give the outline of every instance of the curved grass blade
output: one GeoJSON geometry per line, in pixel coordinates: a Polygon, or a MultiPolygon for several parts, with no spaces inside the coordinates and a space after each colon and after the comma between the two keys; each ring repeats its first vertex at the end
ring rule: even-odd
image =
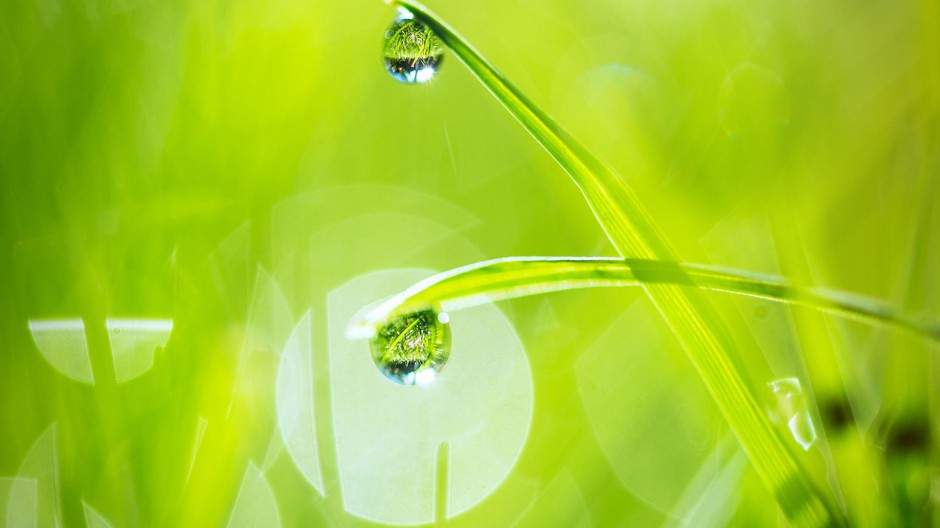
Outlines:
{"type": "Polygon", "coordinates": [[[811,308],[912,333],[932,341],[940,342],[940,323],[931,324],[900,313],[887,304],[868,298],[841,292],[796,287],[779,278],[703,265],[639,259],[623,259],[600,257],[509,257],[475,263],[431,276],[369,310],[364,310],[349,324],[348,335],[354,338],[371,338],[377,326],[394,317],[438,306],[448,312],[500,300],[581,288],[638,286],[654,283],[685,285],[713,291],[718,291],[811,308]]]}
{"type": "MultiPolygon", "coordinates": [[[[699,291],[666,284],[643,284],[644,288],[680,342],[723,415],[735,433],[755,470],[793,525],[812,527],[843,522],[814,486],[789,452],[758,405],[747,382],[740,374],[730,354],[736,353],[737,347],[714,308],[699,291]]],[[[481,82],[568,173],[579,188],[611,242],[623,257],[674,261],[678,260],[666,240],[632,191],[616,173],[589,152],[514,86],[453,29],[419,3],[408,0],[394,0],[394,4],[406,9],[423,23],[430,27],[481,82]]]]}

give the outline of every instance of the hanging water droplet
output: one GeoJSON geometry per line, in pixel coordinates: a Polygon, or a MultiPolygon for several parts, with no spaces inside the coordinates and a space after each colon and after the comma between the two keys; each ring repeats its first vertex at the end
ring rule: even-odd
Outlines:
{"type": "Polygon", "coordinates": [[[386,68],[390,75],[397,80],[406,83],[424,83],[431,79],[440,67],[444,46],[439,37],[426,25],[416,20],[410,12],[404,9],[399,9],[398,14],[392,24],[385,33],[384,57],[386,68]]]}
{"type": "Polygon", "coordinates": [[[392,381],[406,385],[426,385],[433,380],[446,362],[450,353],[450,331],[447,314],[428,309],[395,318],[377,330],[371,342],[371,350],[374,362],[381,372],[392,381]]]}
{"type": "Polygon", "coordinates": [[[776,408],[770,410],[770,417],[773,422],[780,424],[786,424],[793,437],[801,446],[804,450],[808,450],[816,440],[817,436],[805,397],[802,392],[800,381],[796,378],[783,378],[768,383],[776,399],[776,408]]]}

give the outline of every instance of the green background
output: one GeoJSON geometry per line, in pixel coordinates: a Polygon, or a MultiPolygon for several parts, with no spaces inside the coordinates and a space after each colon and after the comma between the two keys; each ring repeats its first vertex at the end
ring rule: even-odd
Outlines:
{"type": "MultiPolygon", "coordinates": [[[[276,277],[290,305],[288,327],[325,293],[362,272],[403,267],[446,269],[479,260],[514,255],[614,255],[612,248],[569,178],[449,53],[438,76],[425,86],[402,86],[383,72],[382,35],[394,12],[381,2],[57,0],[5,0],[0,12],[0,477],[15,477],[32,443],[55,422],[59,500],[64,524],[82,526],[84,500],[116,526],[213,526],[227,523],[248,461],[264,460],[276,428],[274,388],[278,351],[252,346],[250,312],[261,269],[276,277]],[[104,320],[110,317],[173,319],[174,333],[147,373],[124,384],[102,375],[94,386],[70,381],[42,358],[29,334],[29,319],[83,318],[95,373],[112,369],[104,320]],[[433,219],[450,230],[442,235],[368,220],[379,212],[433,219]],[[331,225],[345,236],[320,250],[315,263],[284,257],[331,225]],[[208,422],[199,460],[190,460],[199,417],[208,422]],[[464,250],[452,252],[439,236],[459,237],[464,250]]],[[[852,292],[884,300],[918,316],[938,320],[940,287],[940,12],[935,2],[872,2],[618,1],[440,2],[430,5],[545,110],[627,179],[684,259],[784,276],[798,284],[852,292]]],[[[478,506],[443,523],[450,525],[666,525],[694,517],[696,524],[776,525],[785,521],[746,463],[684,355],[637,290],[578,291],[501,303],[528,353],[536,404],[527,443],[507,480],[478,506]],[[700,488],[690,485],[704,459],[718,464],[700,488]]],[[[740,360],[760,400],[775,408],[767,382],[798,377],[819,438],[808,452],[790,445],[824,491],[859,527],[934,523],[940,499],[938,349],[917,338],[812,312],[709,293],[747,350],[740,360]]],[[[274,457],[265,473],[284,525],[371,525],[344,511],[328,446],[322,449],[328,493],[321,499],[305,482],[286,453],[274,457]]]]}

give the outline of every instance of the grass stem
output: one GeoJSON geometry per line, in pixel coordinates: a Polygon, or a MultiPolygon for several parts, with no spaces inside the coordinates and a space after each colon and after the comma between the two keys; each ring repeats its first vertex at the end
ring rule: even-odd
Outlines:
{"type": "MultiPolygon", "coordinates": [[[[735,363],[736,345],[717,312],[699,290],[670,283],[642,283],[643,287],[684,348],[721,412],[735,433],[756,472],[773,495],[791,523],[797,526],[815,527],[841,522],[795,460],[769,422],[735,363]]],[[[407,9],[420,21],[430,27],[481,82],[566,171],[583,194],[599,223],[622,257],[627,258],[666,261],[678,261],[670,246],[636,196],[620,176],[594,156],[494,68],[488,61],[451,27],[419,3],[408,0],[395,0],[394,4],[407,9]]]]}
{"type": "Polygon", "coordinates": [[[880,325],[892,330],[908,332],[931,341],[940,342],[940,323],[922,321],[893,309],[890,305],[865,297],[842,292],[798,287],[776,277],[705,265],[638,259],[624,259],[601,257],[507,257],[472,264],[434,275],[383,302],[376,307],[362,311],[350,324],[348,334],[358,338],[371,337],[376,326],[395,317],[437,307],[447,311],[454,311],[496,301],[575,289],[606,287],[637,287],[646,284],[670,284],[690,286],[706,290],[729,293],[814,309],[853,319],[880,325]]]}

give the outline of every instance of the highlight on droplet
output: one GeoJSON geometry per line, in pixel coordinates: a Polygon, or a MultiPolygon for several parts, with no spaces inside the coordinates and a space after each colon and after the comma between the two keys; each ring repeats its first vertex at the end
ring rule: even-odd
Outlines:
{"type": "Polygon", "coordinates": [[[808,450],[816,440],[817,435],[799,379],[790,377],[774,380],[768,384],[772,391],[776,402],[776,408],[770,408],[770,419],[777,424],[786,424],[793,437],[804,450],[808,450]]]}

